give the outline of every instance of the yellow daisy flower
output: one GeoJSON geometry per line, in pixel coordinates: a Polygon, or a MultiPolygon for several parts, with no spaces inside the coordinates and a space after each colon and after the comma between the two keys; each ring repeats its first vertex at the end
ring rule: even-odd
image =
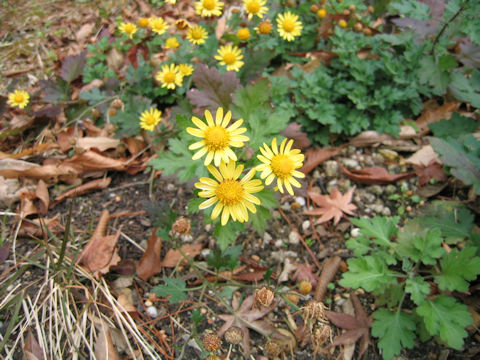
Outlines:
{"type": "Polygon", "coordinates": [[[132,23],[126,23],[122,22],[119,26],[119,30],[123,33],[127,35],[132,39],[134,34],[136,33],[138,29],[136,25],[132,23]]]}
{"type": "Polygon", "coordinates": [[[189,64],[181,64],[177,67],[179,67],[180,73],[184,76],[188,76],[192,74],[194,70],[193,66],[189,64]]]}
{"type": "Polygon", "coordinates": [[[175,5],[176,4],[176,0],[165,0],[165,2],[171,4],[171,5],[175,5]]]}
{"type": "Polygon", "coordinates": [[[247,41],[250,37],[250,32],[248,28],[240,28],[237,32],[237,37],[242,41],[247,41]]]}
{"type": "Polygon", "coordinates": [[[302,28],[303,28],[302,23],[298,20],[298,16],[289,12],[284,13],[286,14],[279,14],[276,20],[277,22],[277,30],[282,38],[288,41],[293,41],[295,37],[300,36],[302,28]]]}
{"type": "Polygon", "coordinates": [[[169,65],[163,65],[161,69],[157,74],[155,78],[158,81],[162,83],[162,87],[167,87],[167,89],[175,89],[176,86],[182,86],[183,81],[183,77],[179,70],[178,66],[172,64],[169,65]]]}
{"type": "Polygon", "coordinates": [[[268,11],[268,8],[264,6],[266,4],[266,0],[243,0],[244,8],[248,15],[248,19],[251,20],[253,16],[257,16],[260,18],[262,18],[264,14],[268,11]]]}
{"type": "Polygon", "coordinates": [[[214,58],[219,61],[220,61],[220,65],[225,65],[228,72],[229,70],[238,71],[244,64],[244,62],[240,60],[244,58],[241,51],[237,46],[229,45],[221,46],[218,51],[218,55],[215,55],[214,58]]]}
{"type": "Polygon", "coordinates": [[[8,103],[13,107],[17,107],[21,109],[25,108],[28,105],[30,96],[29,95],[26,91],[22,90],[15,90],[15,91],[9,94],[8,95],[8,103]]]}
{"type": "Polygon", "coordinates": [[[140,18],[138,21],[138,26],[142,28],[146,28],[149,27],[149,19],[147,18],[140,18]]]}
{"type": "Polygon", "coordinates": [[[221,16],[224,4],[222,1],[214,0],[200,0],[196,2],[195,3],[195,10],[197,14],[203,17],[220,16],[221,16]]]}
{"type": "Polygon", "coordinates": [[[262,171],[261,178],[264,179],[266,178],[265,183],[267,186],[271,184],[275,177],[277,178],[277,187],[282,194],[284,185],[289,194],[294,195],[292,185],[300,189],[301,185],[294,177],[300,178],[304,178],[305,174],[294,169],[301,168],[303,165],[304,155],[300,153],[300,149],[290,149],[294,141],[285,139],[281,143],[280,148],[277,147],[277,139],[274,138],[271,145],[271,149],[264,143],[260,150],[263,155],[257,155],[257,157],[263,164],[258,165],[256,168],[258,171],[262,171]]]}
{"type": "Polygon", "coordinates": [[[169,25],[163,18],[153,17],[149,19],[149,25],[152,31],[160,35],[164,34],[169,27],[169,25]]]}
{"type": "Polygon", "coordinates": [[[264,187],[259,179],[252,179],[255,174],[255,169],[251,169],[241,180],[238,180],[245,166],[241,165],[236,166],[235,160],[227,163],[222,162],[218,169],[211,165],[207,167],[209,171],[215,179],[204,177],[200,178],[199,182],[195,183],[195,187],[201,190],[198,196],[209,199],[203,202],[199,205],[199,209],[205,209],[217,203],[212,211],[211,220],[215,219],[221,215],[221,225],[226,225],[230,217],[235,221],[243,222],[248,221],[249,217],[248,212],[256,213],[256,209],[255,205],[261,205],[260,200],[251,194],[261,191],[264,187]]]}
{"type": "Polygon", "coordinates": [[[206,124],[198,118],[193,115],[192,121],[198,128],[187,127],[186,131],[193,136],[203,139],[190,145],[188,150],[193,150],[200,149],[193,155],[192,159],[197,160],[207,154],[204,162],[205,166],[209,165],[213,160],[216,167],[220,165],[221,160],[227,162],[231,159],[236,161],[237,157],[230,147],[243,147],[244,143],[250,139],[242,134],[248,130],[239,126],[243,123],[243,119],[238,120],[228,127],[227,127],[232,117],[231,111],[228,111],[223,118],[223,107],[217,108],[215,123],[209,110],[206,110],[204,114],[207,122],[206,124]]]}
{"type": "Polygon", "coordinates": [[[201,26],[196,26],[190,28],[187,33],[187,39],[194,44],[202,44],[206,42],[205,40],[208,36],[206,29],[201,26]]]}
{"type": "Polygon", "coordinates": [[[272,23],[268,19],[259,23],[259,25],[254,29],[256,30],[258,34],[263,35],[269,34],[271,32],[272,28],[272,23]]]}
{"type": "Polygon", "coordinates": [[[155,127],[161,120],[161,116],[162,112],[152,107],[148,110],[146,110],[141,114],[140,119],[140,126],[141,128],[149,131],[153,131],[155,127]]]}
{"type": "Polygon", "coordinates": [[[176,37],[170,37],[169,39],[168,37],[165,43],[165,48],[167,49],[171,49],[179,47],[180,45],[176,37]]]}

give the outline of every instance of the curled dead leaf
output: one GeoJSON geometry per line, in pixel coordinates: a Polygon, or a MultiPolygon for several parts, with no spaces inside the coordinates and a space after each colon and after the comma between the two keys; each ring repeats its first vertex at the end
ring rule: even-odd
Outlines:
{"type": "MultiPolygon", "coordinates": [[[[165,256],[160,266],[167,267],[173,267],[177,266],[178,262],[182,261],[183,257],[179,250],[170,249],[165,256]]],[[[182,252],[188,257],[192,258],[196,256],[201,253],[203,246],[202,244],[184,244],[181,248],[182,252]]]]}
{"type": "Polygon", "coordinates": [[[159,273],[162,268],[161,254],[162,244],[162,239],[156,233],[156,229],[154,228],[150,237],[148,241],[147,247],[139,262],[138,262],[136,271],[138,276],[145,281],[146,281],[152,276],[159,273]]]}
{"type": "Polygon", "coordinates": [[[96,190],[100,189],[104,189],[108,187],[111,181],[111,178],[103,178],[88,182],[72,189],[71,189],[64,193],[56,197],[53,204],[57,204],[68,198],[77,196],[96,190]]]}
{"type": "Polygon", "coordinates": [[[397,174],[390,174],[385,168],[377,166],[370,167],[359,170],[349,170],[344,167],[339,161],[338,163],[340,169],[351,179],[359,183],[364,184],[376,185],[385,184],[389,184],[401,180],[405,180],[415,176],[414,172],[403,173],[397,174]]]}
{"type": "Polygon", "coordinates": [[[338,154],[339,150],[344,146],[339,146],[341,147],[334,148],[312,149],[308,150],[305,154],[305,161],[303,167],[299,170],[306,174],[310,173],[316,167],[323,162],[338,154]]]}

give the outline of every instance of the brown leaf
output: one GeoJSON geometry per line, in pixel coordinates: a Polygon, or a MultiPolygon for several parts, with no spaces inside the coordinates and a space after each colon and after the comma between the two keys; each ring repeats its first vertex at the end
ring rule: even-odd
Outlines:
{"type": "Polygon", "coordinates": [[[27,222],[23,222],[19,231],[19,236],[27,236],[35,238],[47,238],[49,233],[57,234],[65,232],[65,230],[58,220],[59,214],[56,215],[56,216],[50,219],[40,219],[34,220],[27,222]],[[45,228],[48,228],[48,233],[47,231],[45,228]]]}
{"type": "Polygon", "coordinates": [[[127,146],[128,150],[133,156],[137,156],[141,151],[145,149],[145,145],[146,146],[144,142],[134,137],[130,137],[124,140],[127,146]]]}
{"type": "Polygon", "coordinates": [[[314,265],[311,265],[307,263],[308,264],[296,264],[296,270],[294,274],[291,278],[291,280],[296,281],[294,282],[298,283],[304,280],[308,280],[312,285],[314,289],[317,285],[317,278],[318,278],[313,272],[314,268],[315,269],[314,265]]]}
{"type": "Polygon", "coordinates": [[[124,57],[123,53],[118,50],[114,47],[112,47],[112,49],[108,52],[106,60],[107,60],[107,65],[109,70],[118,71],[124,63],[124,57]]]}
{"type": "Polygon", "coordinates": [[[40,201],[37,202],[37,208],[40,215],[45,216],[47,213],[49,207],[49,203],[50,201],[48,188],[44,181],[40,179],[38,182],[37,187],[35,194],[36,198],[40,201]]]}
{"type": "Polygon", "coordinates": [[[94,23],[87,23],[83,25],[82,26],[75,34],[76,41],[79,43],[84,43],[90,35],[92,32],[94,27],[94,23]]]}
{"type": "Polygon", "coordinates": [[[305,211],[304,214],[321,216],[316,222],[316,224],[328,221],[333,218],[334,220],[334,224],[337,224],[345,213],[350,215],[354,215],[353,211],[356,210],[356,206],[351,203],[353,192],[355,188],[350,189],[348,192],[342,195],[337,188],[334,188],[329,196],[323,195],[313,192],[308,193],[310,197],[319,208],[312,210],[305,211]]]}
{"type": "Polygon", "coordinates": [[[419,178],[419,186],[421,187],[428,183],[432,179],[441,182],[445,182],[448,178],[444,171],[442,166],[434,161],[431,161],[427,166],[421,165],[414,165],[415,172],[419,178]]]}
{"type": "Polygon", "coordinates": [[[113,344],[109,325],[103,320],[99,321],[97,336],[94,346],[94,352],[96,359],[101,360],[119,360],[117,353],[113,344]]]}
{"type": "Polygon", "coordinates": [[[341,260],[340,256],[333,256],[324,261],[324,265],[323,266],[322,271],[318,280],[318,284],[315,291],[315,300],[323,302],[327,291],[327,287],[329,283],[333,280],[338,270],[341,260]]]}
{"type": "Polygon", "coordinates": [[[409,152],[418,150],[419,145],[408,139],[416,137],[417,135],[414,129],[409,126],[401,126],[401,131],[399,137],[397,138],[387,134],[381,134],[376,131],[370,130],[362,132],[350,140],[348,144],[357,147],[371,146],[376,147],[380,145],[386,145],[389,149],[397,151],[409,151],[409,152]]]}
{"type": "Polygon", "coordinates": [[[376,166],[366,168],[359,170],[349,170],[344,167],[339,161],[338,164],[340,169],[352,180],[362,184],[368,184],[372,185],[387,184],[401,180],[408,179],[416,175],[414,172],[403,173],[399,174],[390,174],[385,168],[376,166]]]}
{"type": "Polygon", "coordinates": [[[433,161],[440,163],[440,161],[438,157],[438,155],[433,149],[431,145],[425,145],[415,152],[412,156],[405,160],[406,162],[407,163],[415,165],[421,165],[426,166],[432,162],[433,161]]]}
{"type": "Polygon", "coordinates": [[[148,241],[147,247],[142,257],[138,262],[136,271],[138,276],[145,281],[146,281],[152,276],[159,273],[162,268],[161,254],[162,244],[162,239],[156,233],[156,229],[154,228],[150,237],[148,241]]]}
{"type": "MultiPolygon", "coordinates": [[[[59,178],[63,180],[77,178],[80,173],[79,168],[74,166],[73,164],[66,164],[62,163],[57,165],[45,165],[41,166],[35,165],[30,168],[21,170],[14,168],[0,169],[0,176],[3,176],[7,178],[11,178],[26,177],[32,178],[41,179],[48,182],[52,181],[56,182],[59,178]]],[[[0,161],[8,160],[4,159],[0,161]]]]}
{"type": "Polygon", "coordinates": [[[304,132],[300,131],[302,126],[301,125],[294,122],[288,125],[286,129],[281,132],[281,136],[282,135],[290,139],[293,139],[294,141],[292,148],[297,148],[302,150],[310,146],[311,143],[307,136],[308,135],[304,132]]]}
{"type": "Polygon", "coordinates": [[[73,164],[78,167],[81,167],[82,171],[111,170],[123,171],[126,169],[125,160],[119,159],[114,159],[103,155],[93,150],[89,150],[81,154],[74,155],[73,157],[64,162],[64,164],[73,164]]]}
{"type": "MultiPolygon", "coordinates": [[[[170,249],[165,256],[161,264],[164,267],[175,267],[179,261],[183,259],[182,255],[179,250],[170,249]]],[[[181,249],[188,257],[192,258],[196,256],[201,253],[203,246],[202,244],[184,244],[181,249]]]]}
{"type": "Polygon", "coordinates": [[[442,119],[450,119],[452,113],[456,111],[459,107],[461,103],[452,102],[448,102],[441,106],[439,106],[435,101],[431,101],[424,104],[424,109],[421,115],[417,118],[416,123],[419,132],[423,135],[429,132],[428,124],[439,121],[442,119]]]}
{"type": "Polygon", "coordinates": [[[44,153],[46,151],[60,147],[58,145],[50,142],[47,143],[44,143],[36,145],[31,148],[26,149],[22,151],[19,153],[14,154],[10,154],[2,152],[0,152],[0,159],[8,158],[15,159],[23,158],[31,155],[35,155],[44,153]]]}
{"type": "Polygon", "coordinates": [[[115,235],[109,235],[105,236],[105,231],[109,216],[108,210],[104,210],[97,226],[92,236],[87,243],[80,254],[77,261],[79,264],[83,265],[98,278],[103,274],[108,273],[111,266],[113,266],[119,263],[121,259],[117,250],[117,242],[120,235],[120,228],[115,235]]]}
{"type": "Polygon", "coordinates": [[[88,182],[79,186],[69,190],[55,198],[54,203],[57,204],[68,198],[77,196],[96,190],[100,189],[104,189],[108,187],[111,181],[111,178],[103,178],[88,182]]]}
{"type": "Polygon", "coordinates": [[[23,349],[25,360],[43,360],[45,359],[44,352],[39,344],[31,330],[29,330],[27,334],[27,335],[23,349]]]}
{"type": "Polygon", "coordinates": [[[339,147],[335,148],[311,149],[305,153],[305,162],[303,166],[300,171],[306,174],[310,173],[316,166],[338,154],[339,150],[343,147],[339,147]]]}
{"type": "Polygon", "coordinates": [[[76,146],[83,149],[88,150],[95,148],[102,152],[109,149],[113,149],[117,148],[121,140],[107,137],[83,137],[78,139],[77,138],[76,146]]]}

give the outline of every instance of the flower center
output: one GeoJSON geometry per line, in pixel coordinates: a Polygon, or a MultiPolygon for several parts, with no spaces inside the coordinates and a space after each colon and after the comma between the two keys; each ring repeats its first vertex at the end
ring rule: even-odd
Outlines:
{"type": "Polygon", "coordinates": [[[175,72],[169,71],[170,72],[166,72],[164,76],[164,81],[167,83],[174,83],[176,79],[176,75],[175,72]]]}
{"type": "Polygon", "coordinates": [[[126,34],[132,34],[135,30],[135,28],[133,24],[126,24],[125,28],[124,29],[126,34]]]}
{"type": "Polygon", "coordinates": [[[203,3],[203,7],[207,10],[212,10],[214,9],[216,5],[216,1],[214,0],[203,0],[202,5],[203,3]]]}
{"type": "Polygon", "coordinates": [[[145,119],[145,123],[148,125],[154,125],[156,123],[156,119],[155,118],[152,114],[148,114],[144,119],[145,119]]]}
{"type": "Polygon", "coordinates": [[[219,184],[216,190],[216,195],[221,203],[228,206],[238,204],[243,198],[244,191],[242,186],[239,181],[235,180],[226,180],[219,184]]]}
{"type": "Polygon", "coordinates": [[[284,19],[283,25],[283,29],[287,32],[292,32],[295,28],[295,22],[291,19],[284,19]]]}
{"type": "Polygon", "coordinates": [[[14,99],[16,103],[22,103],[24,100],[24,95],[19,93],[16,94],[14,99]]]}
{"type": "Polygon", "coordinates": [[[206,146],[209,151],[214,151],[221,150],[227,147],[229,143],[230,139],[230,135],[223,127],[219,126],[214,126],[207,129],[204,138],[205,138],[206,146]]]}
{"type": "Polygon", "coordinates": [[[196,28],[195,28],[193,29],[192,29],[191,33],[191,37],[196,40],[198,40],[202,38],[203,36],[203,34],[201,30],[196,28]]]}
{"type": "Polygon", "coordinates": [[[261,24],[260,22],[259,29],[260,33],[265,34],[269,34],[271,30],[272,26],[271,23],[267,22],[262,22],[261,24]]]}
{"type": "Polygon", "coordinates": [[[294,164],[292,160],[287,156],[283,154],[279,154],[274,156],[271,161],[271,167],[276,176],[282,179],[287,177],[291,175],[292,170],[294,170],[294,164]]]}
{"type": "Polygon", "coordinates": [[[236,57],[234,53],[230,52],[223,54],[223,60],[227,65],[231,65],[236,62],[236,57]]]}
{"type": "Polygon", "coordinates": [[[260,8],[260,4],[256,1],[252,1],[248,3],[247,7],[247,11],[252,14],[257,14],[259,12],[260,8]]]}

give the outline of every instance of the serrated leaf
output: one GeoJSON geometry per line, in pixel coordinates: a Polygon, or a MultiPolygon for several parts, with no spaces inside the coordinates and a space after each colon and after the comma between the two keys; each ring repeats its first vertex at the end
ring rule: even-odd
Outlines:
{"type": "Polygon", "coordinates": [[[446,140],[433,137],[429,138],[433,148],[440,156],[440,160],[446,165],[451,167],[451,173],[467,185],[473,185],[476,193],[480,195],[480,158],[478,154],[480,150],[480,142],[473,137],[473,135],[470,135],[463,138],[464,143],[469,142],[472,146],[468,149],[456,139],[449,138],[446,140]]]}
{"type": "Polygon", "coordinates": [[[428,229],[417,232],[412,232],[413,228],[409,227],[403,230],[411,233],[406,236],[402,236],[398,238],[399,247],[396,249],[401,256],[407,256],[412,260],[416,262],[420,261],[427,265],[434,265],[437,261],[436,259],[440,258],[446,251],[441,246],[443,239],[441,236],[441,231],[437,229],[430,230],[428,229]]]}
{"type": "Polygon", "coordinates": [[[270,211],[266,208],[262,206],[257,206],[257,212],[254,214],[250,216],[252,227],[257,233],[262,234],[266,230],[268,223],[267,225],[267,220],[271,219],[271,215],[270,211]]]}
{"type": "Polygon", "coordinates": [[[60,74],[61,78],[70,84],[74,80],[79,77],[82,73],[86,63],[86,56],[88,52],[86,49],[79,54],[75,56],[68,56],[65,60],[62,66],[60,74]]]}
{"type": "Polygon", "coordinates": [[[440,263],[441,272],[433,278],[441,290],[462,291],[467,291],[469,286],[469,281],[475,280],[480,272],[480,257],[475,257],[476,249],[472,247],[470,248],[466,248],[460,251],[455,248],[441,258],[440,263]]]}
{"type": "Polygon", "coordinates": [[[388,267],[384,261],[376,257],[370,256],[365,256],[361,258],[352,258],[347,261],[349,271],[343,274],[343,278],[339,282],[341,286],[352,288],[358,288],[360,287],[369,292],[381,292],[388,286],[396,281],[396,273],[388,269],[388,267]]]}
{"type": "Polygon", "coordinates": [[[418,20],[427,20],[430,18],[429,11],[430,10],[429,6],[424,3],[414,0],[396,0],[388,3],[388,8],[390,12],[404,15],[406,17],[418,20]]]}
{"type": "Polygon", "coordinates": [[[367,237],[363,236],[359,236],[355,238],[350,238],[350,239],[346,241],[346,246],[353,251],[353,254],[357,257],[367,254],[371,249],[370,245],[370,241],[367,237]]]}
{"type": "Polygon", "coordinates": [[[229,221],[224,227],[218,222],[216,226],[213,234],[217,241],[217,244],[222,251],[235,242],[237,235],[244,230],[244,224],[239,222],[229,221]]]}
{"type": "Polygon", "coordinates": [[[378,346],[382,351],[383,359],[390,360],[396,355],[399,355],[403,348],[413,348],[414,344],[415,335],[414,331],[416,326],[413,316],[402,311],[397,311],[393,312],[383,308],[382,308],[373,313],[374,320],[372,324],[372,336],[379,338],[378,346]]]}
{"type": "Polygon", "coordinates": [[[229,269],[232,270],[238,265],[238,259],[242,252],[242,246],[231,246],[222,251],[222,250],[218,248],[211,252],[207,256],[207,264],[219,270],[229,269]]]}
{"type": "Polygon", "coordinates": [[[257,196],[261,202],[262,206],[263,206],[269,209],[273,209],[279,206],[279,203],[277,199],[276,195],[274,191],[266,187],[263,190],[255,194],[256,198],[257,196]]]}
{"type": "Polygon", "coordinates": [[[89,102],[89,105],[93,105],[98,103],[106,99],[108,97],[107,96],[106,92],[102,91],[97,87],[93,87],[90,91],[84,91],[79,93],[79,98],[85,100],[89,102]]]}
{"type": "Polygon", "coordinates": [[[190,200],[187,205],[187,214],[195,214],[199,212],[200,212],[199,205],[206,200],[204,198],[196,197],[191,199],[190,200]]]}
{"type": "Polygon", "coordinates": [[[421,277],[417,277],[413,278],[406,279],[405,286],[405,292],[410,293],[410,297],[415,304],[419,305],[424,302],[425,298],[430,292],[430,285],[421,277]]]}
{"type": "Polygon", "coordinates": [[[387,247],[392,247],[391,240],[392,236],[396,234],[398,230],[397,225],[400,219],[397,215],[396,217],[375,217],[371,219],[366,218],[356,219],[351,219],[353,224],[360,228],[361,235],[371,238],[371,242],[372,241],[379,245],[387,247]]]}
{"type": "Polygon", "coordinates": [[[173,304],[178,302],[182,300],[187,300],[187,293],[188,289],[184,280],[177,278],[171,278],[166,276],[162,279],[165,281],[165,285],[158,285],[151,289],[157,296],[162,297],[168,298],[169,303],[173,304]]]}
{"type": "Polygon", "coordinates": [[[453,71],[451,77],[451,81],[449,89],[453,96],[460,100],[470,103],[473,107],[480,108],[480,85],[478,84],[480,77],[480,71],[475,70],[471,78],[466,78],[463,74],[458,71],[453,71]]]}
{"type": "Polygon", "coordinates": [[[468,311],[466,306],[457,302],[455,298],[443,294],[432,300],[428,299],[416,309],[417,313],[422,317],[427,330],[432,335],[439,335],[441,339],[448,343],[449,346],[456,349],[460,349],[463,345],[463,340],[468,334],[464,327],[473,324],[472,316],[468,311]]]}
{"type": "Polygon", "coordinates": [[[479,126],[478,121],[473,118],[469,117],[463,116],[457,113],[453,113],[450,120],[443,120],[429,124],[429,127],[432,131],[435,137],[442,138],[451,137],[456,138],[461,135],[473,133],[479,126]]]}
{"type": "Polygon", "coordinates": [[[240,85],[240,81],[237,77],[235,71],[230,71],[224,74],[220,74],[218,70],[214,67],[209,68],[207,65],[199,64],[196,68],[193,77],[193,81],[197,89],[192,89],[187,92],[187,97],[189,98],[192,105],[205,109],[216,111],[218,107],[222,107],[227,110],[232,102],[232,98],[235,91],[240,85]]]}
{"type": "Polygon", "coordinates": [[[38,80],[44,94],[42,100],[49,102],[56,102],[63,101],[68,99],[68,86],[62,79],[57,79],[57,81],[49,80],[38,80]]]}

